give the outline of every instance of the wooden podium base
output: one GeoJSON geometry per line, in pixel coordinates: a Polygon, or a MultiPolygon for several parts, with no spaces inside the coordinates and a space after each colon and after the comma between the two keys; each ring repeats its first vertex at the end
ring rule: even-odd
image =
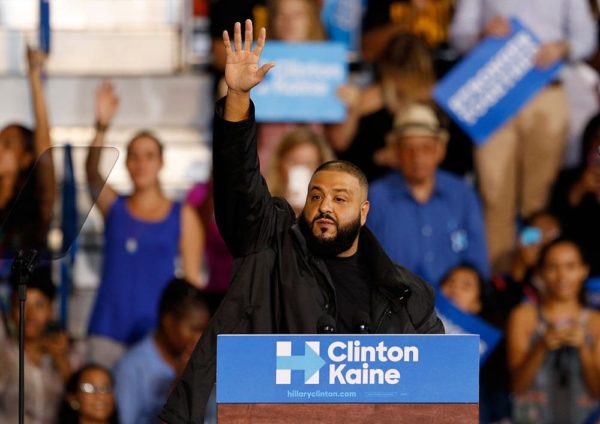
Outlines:
{"type": "Polygon", "coordinates": [[[459,424],[478,423],[479,413],[479,404],[331,404],[218,404],[218,424],[263,424],[325,423],[329,424],[366,423],[386,424],[390,423],[415,424],[459,424]]]}

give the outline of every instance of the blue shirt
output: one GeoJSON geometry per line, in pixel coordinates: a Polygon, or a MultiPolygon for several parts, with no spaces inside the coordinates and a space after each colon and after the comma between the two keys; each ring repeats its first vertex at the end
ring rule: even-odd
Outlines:
{"type": "Polygon", "coordinates": [[[131,346],[140,340],[158,325],[158,309],[161,295],[164,289],[175,275],[175,265],[179,250],[181,211],[181,203],[174,202],[168,215],[161,221],[148,221],[139,219],[130,213],[125,196],[119,196],[111,207],[106,219],[104,254],[101,280],[89,324],[89,334],[107,337],[131,346]]]}
{"type": "Polygon", "coordinates": [[[427,202],[421,204],[415,200],[403,176],[397,172],[393,172],[372,184],[369,190],[370,209],[366,223],[374,233],[391,259],[419,275],[435,287],[441,278],[450,268],[464,262],[472,264],[487,278],[490,274],[486,244],[484,224],[480,203],[475,191],[458,177],[443,171],[437,171],[435,186],[431,196],[427,202]]]}
{"type": "Polygon", "coordinates": [[[118,406],[121,424],[150,424],[159,422],[158,415],[166,401],[176,377],[176,373],[161,357],[154,340],[154,334],[151,333],[131,348],[115,366],[114,372],[115,380],[115,394],[118,406]]]}

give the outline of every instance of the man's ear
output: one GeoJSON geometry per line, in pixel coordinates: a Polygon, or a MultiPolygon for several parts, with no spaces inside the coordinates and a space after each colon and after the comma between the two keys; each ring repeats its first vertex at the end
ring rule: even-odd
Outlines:
{"type": "Polygon", "coordinates": [[[164,330],[168,332],[172,331],[175,327],[176,322],[176,318],[170,313],[165,313],[160,319],[160,325],[164,330]]]}
{"type": "Polygon", "coordinates": [[[361,225],[363,225],[364,226],[366,222],[368,213],[370,208],[370,204],[368,200],[362,203],[360,210],[361,221],[361,225]]]}
{"type": "Polygon", "coordinates": [[[438,165],[440,165],[444,160],[446,156],[447,152],[447,144],[449,143],[442,141],[438,142],[440,143],[438,147],[438,165]]]}
{"type": "Polygon", "coordinates": [[[581,276],[582,281],[583,281],[587,280],[590,274],[591,268],[590,270],[590,266],[585,263],[582,266],[582,278],[581,276]]]}
{"type": "Polygon", "coordinates": [[[476,306],[475,304],[474,306],[474,310],[472,312],[475,314],[479,314],[481,311],[483,306],[481,300],[477,300],[476,306]]]}

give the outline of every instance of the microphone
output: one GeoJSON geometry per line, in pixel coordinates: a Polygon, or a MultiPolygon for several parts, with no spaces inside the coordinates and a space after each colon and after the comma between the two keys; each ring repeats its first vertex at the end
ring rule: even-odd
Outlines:
{"type": "Polygon", "coordinates": [[[371,321],[369,315],[364,311],[358,311],[353,318],[353,329],[356,334],[370,334],[371,330],[371,321]]]}
{"type": "Polygon", "coordinates": [[[317,334],[332,334],[336,332],[336,324],[334,318],[329,315],[323,315],[318,319],[317,326],[317,334]]]}

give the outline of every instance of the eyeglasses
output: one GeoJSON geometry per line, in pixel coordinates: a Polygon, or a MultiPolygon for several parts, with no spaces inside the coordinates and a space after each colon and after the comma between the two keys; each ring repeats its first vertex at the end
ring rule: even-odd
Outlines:
{"type": "Polygon", "coordinates": [[[95,385],[91,383],[83,383],[81,384],[80,384],[79,388],[82,392],[87,394],[104,393],[112,393],[113,389],[111,385],[95,385]]]}

